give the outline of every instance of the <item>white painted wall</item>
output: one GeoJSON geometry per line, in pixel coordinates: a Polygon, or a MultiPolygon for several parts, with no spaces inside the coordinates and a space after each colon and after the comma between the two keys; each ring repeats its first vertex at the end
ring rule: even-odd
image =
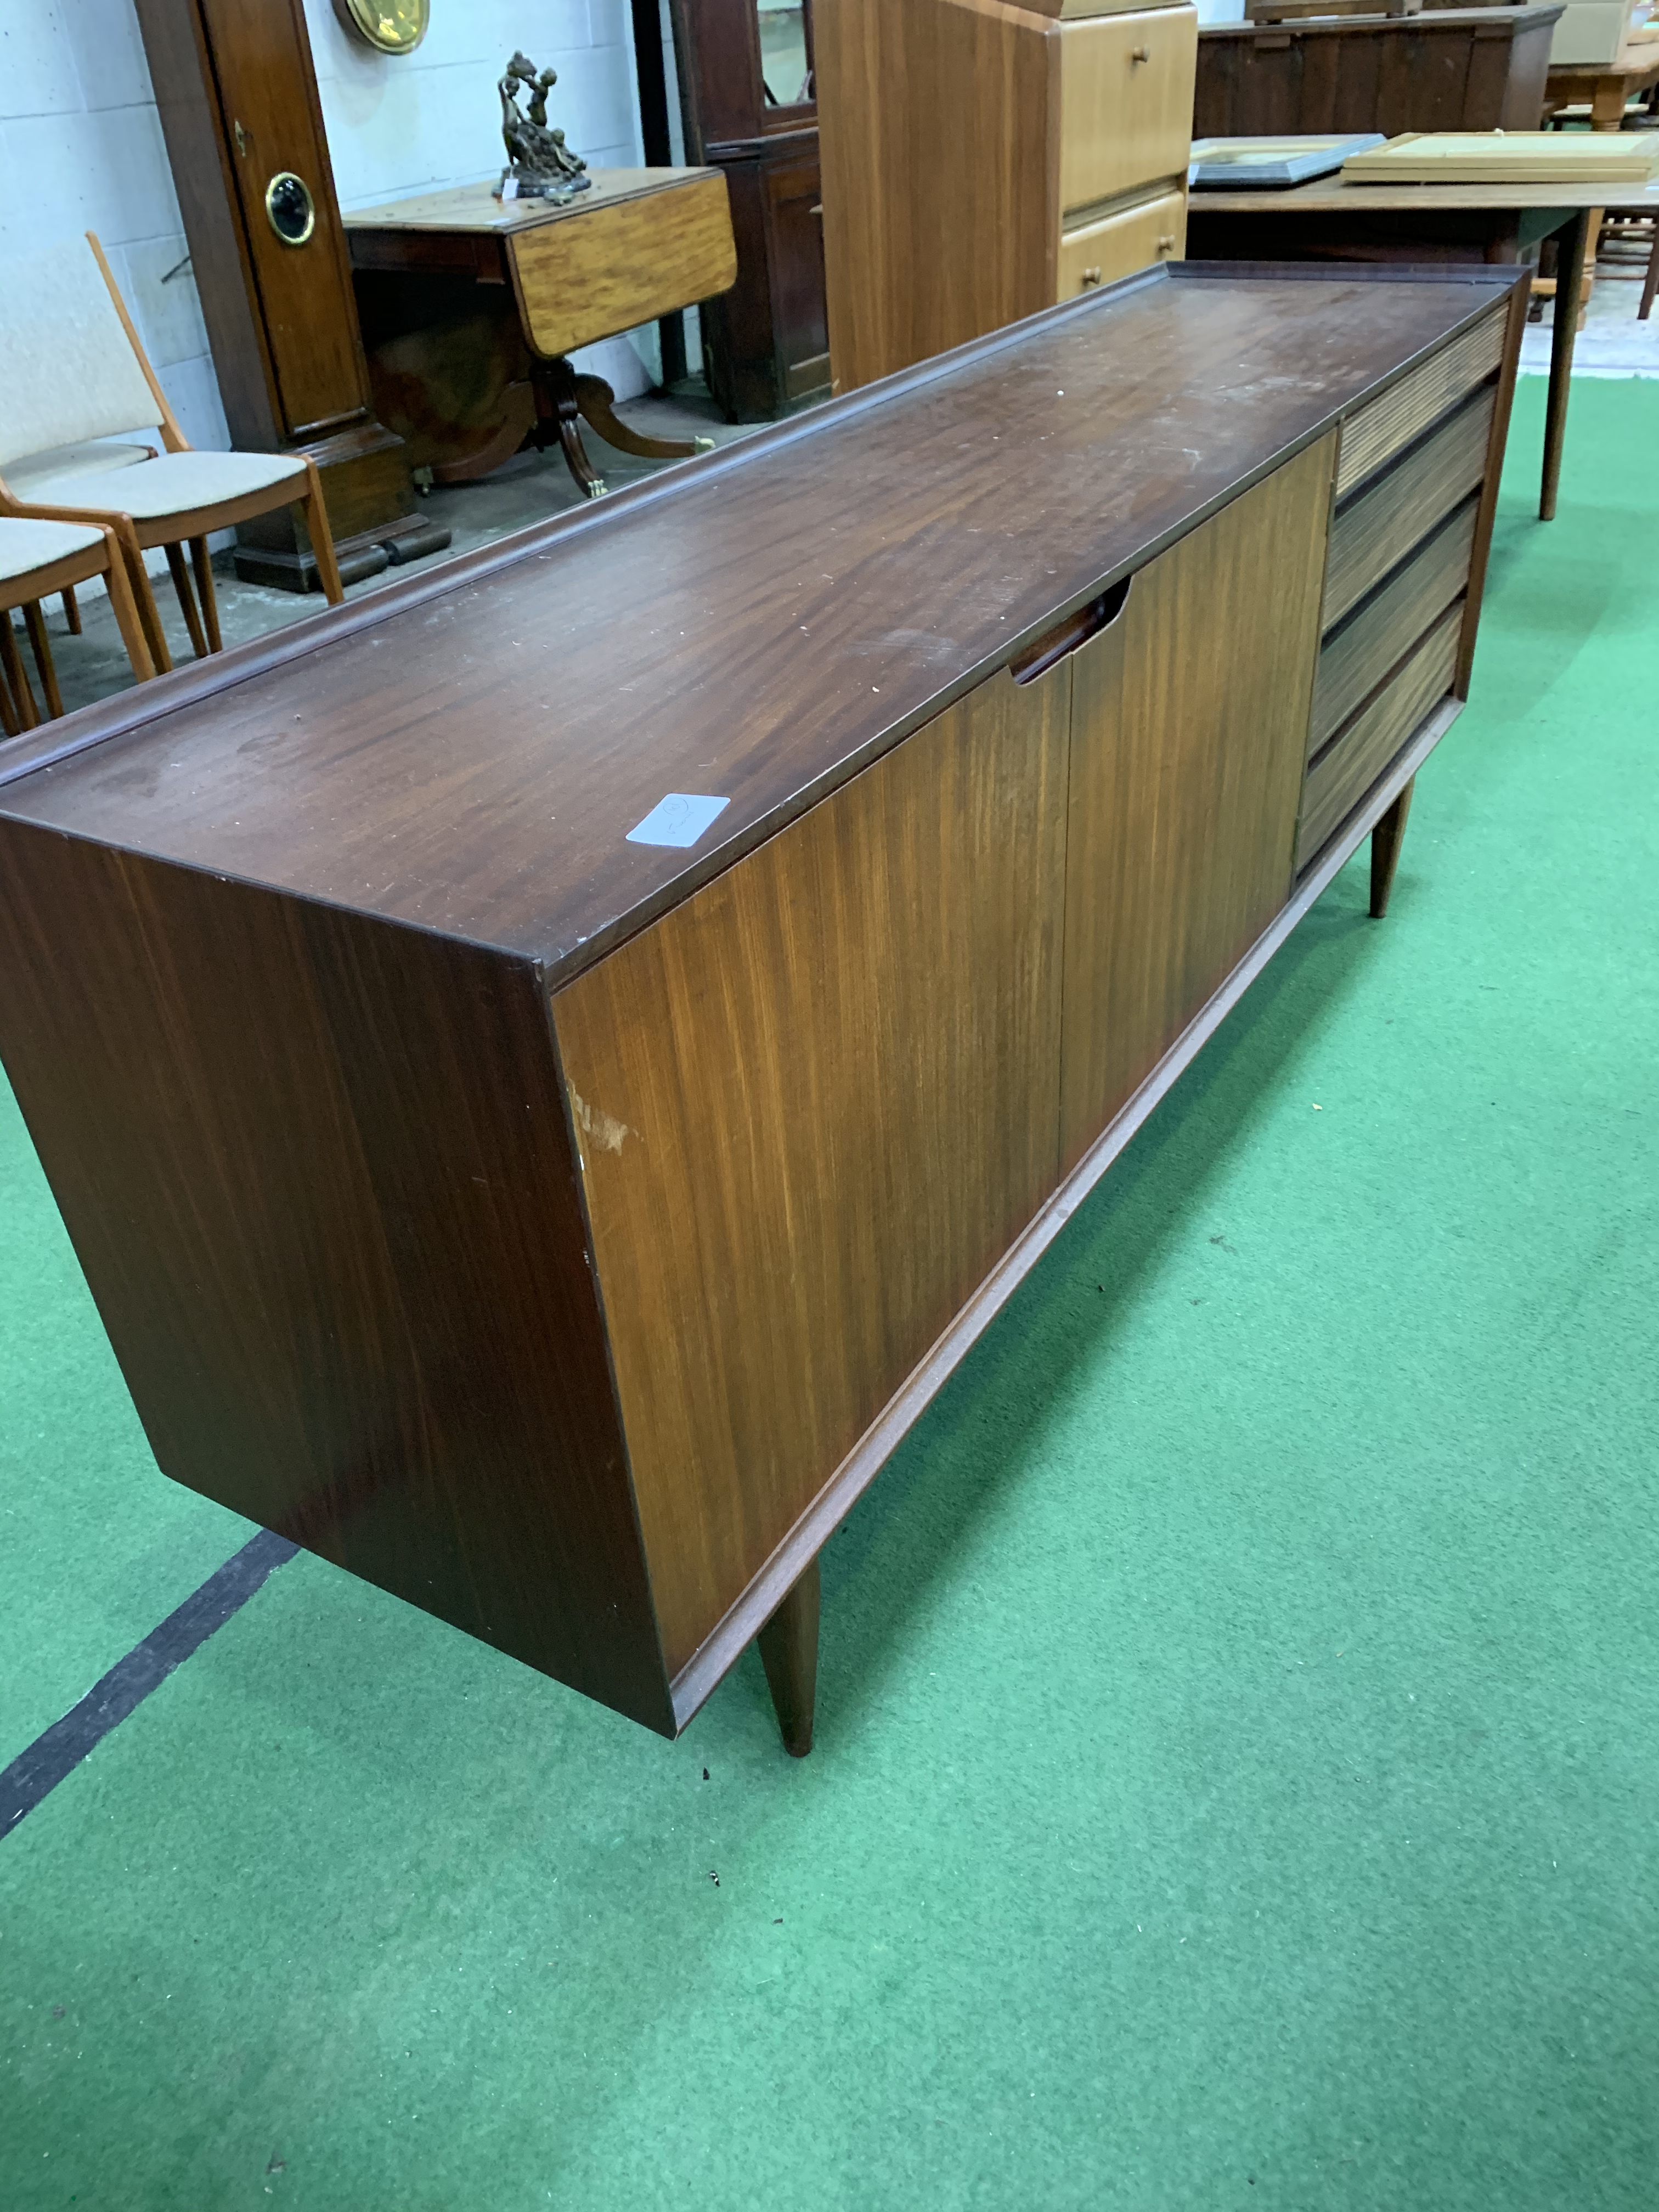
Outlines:
{"type": "MultiPolygon", "coordinates": [[[[195,289],[188,269],[162,282],[188,254],[132,0],[0,0],[0,258],[99,233],[185,434],[199,447],[224,447],[229,441],[195,289]]],[[[412,57],[378,56],[341,30],[329,0],[305,0],[337,192],[345,209],[497,174],[501,164],[496,81],[515,46],[560,73],[550,111],[575,149],[596,166],[634,165],[641,159],[628,0],[435,0],[429,36],[412,57]]],[[[647,388],[658,374],[655,329],[586,350],[581,360],[628,397],[647,388]]]]}
{"type": "MultiPolygon", "coordinates": [[[[498,177],[503,163],[497,82],[515,47],[559,75],[549,104],[550,118],[592,167],[636,166],[643,161],[629,8],[626,0],[434,0],[428,36],[412,55],[381,56],[343,30],[330,0],[304,0],[339,204],[347,211],[421,191],[498,177]]],[[[660,372],[655,326],[583,351],[580,365],[607,378],[623,398],[645,391],[660,372]]]]}
{"type": "Polygon", "coordinates": [[[0,0],[0,257],[78,240],[88,228],[100,234],[155,368],[187,437],[204,448],[229,443],[195,289],[188,270],[162,281],[186,257],[187,248],[131,0],[0,0]]]}

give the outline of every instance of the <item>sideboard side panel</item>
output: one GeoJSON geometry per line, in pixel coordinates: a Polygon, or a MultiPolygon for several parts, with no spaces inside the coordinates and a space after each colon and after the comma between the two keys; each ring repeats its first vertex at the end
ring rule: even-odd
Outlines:
{"type": "Polygon", "coordinates": [[[1316,657],[1335,437],[1322,440],[1230,505],[1136,576],[1119,620],[1076,656],[1070,799],[1062,1096],[1062,1165],[1074,1165],[1287,900],[1316,657]]]}
{"type": "Polygon", "coordinates": [[[684,1666],[1055,1185],[1069,665],[1026,686],[997,676],[555,998],[555,1019],[581,1153],[593,1239],[653,1587],[671,1674],[684,1666]]]}
{"type": "Polygon", "coordinates": [[[532,963],[7,820],[0,823],[0,1032],[20,1103],[159,1463],[167,1474],[665,1734],[674,1723],[650,1605],[540,971],[532,963]]]}

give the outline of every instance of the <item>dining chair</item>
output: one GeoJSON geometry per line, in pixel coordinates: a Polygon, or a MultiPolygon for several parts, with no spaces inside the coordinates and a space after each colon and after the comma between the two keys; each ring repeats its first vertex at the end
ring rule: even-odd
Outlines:
{"type": "MultiPolygon", "coordinates": [[[[15,499],[26,507],[34,484],[54,477],[102,473],[157,457],[158,447],[151,444],[121,443],[100,439],[63,447],[8,464],[5,478],[15,499]]],[[[45,621],[37,607],[24,609],[37,667],[44,690],[50,699],[56,692],[56,678],[45,621]]],[[[70,635],[82,635],[82,620],[74,586],[69,586],[59,594],[70,635]]]]}
{"type": "Polygon", "coordinates": [[[146,550],[163,548],[198,655],[220,649],[221,640],[208,544],[209,534],[283,505],[300,507],[325,594],[335,605],[343,594],[318,471],[307,455],[199,452],[190,447],[149,362],[95,234],[87,233],[86,244],[8,263],[0,272],[0,513],[112,528],[122,551],[150,653],[158,669],[172,665],[143,557],[146,550]],[[26,500],[8,478],[11,464],[51,449],[148,429],[159,430],[164,451],[154,458],[105,471],[82,468],[30,479],[26,500]],[[202,602],[198,612],[184,557],[187,544],[202,602]]]}
{"type": "MultiPolygon", "coordinates": [[[[136,678],[144,681],[156,673],[122,550],[114,531],[108,526],[0,516],[0,728],[14,738],[35,726],[40,719],[18,650],[12,617],[14,610],[22,607],[33,636],[40,620],[40,603],[44,598],[101,576],[136,678]]],[[[42,672],[49,716],[64,712],[54,675],[48,678],[42,672]]]]}

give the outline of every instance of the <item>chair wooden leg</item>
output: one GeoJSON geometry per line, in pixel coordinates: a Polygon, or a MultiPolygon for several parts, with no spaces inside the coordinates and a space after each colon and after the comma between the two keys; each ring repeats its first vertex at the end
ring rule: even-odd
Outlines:
{"type": "Polygon", "coordinates": [[[14,711],[21,732],[36,727],[39,719],[17,645],[9,608],[0,611],[0,667],[11,696],[14,711]]]}
{"type": "Polygon", "coordinates": [[[199,535],[190,542],[191,563],[206,633],[210,653],[217,653],[223,648],[216,600],[216,596],[207,537],[199,535]]]}
{"type": "Polygon", "coordinates": [[[307,491],[301,502],[324,592],[330,605],[342,604],[343,596],[319,475],[313,461],[307,456],[306,461],[307,491]]]}
{"type": "Polygon", "coordinates": [[[127,566],[112,538],[109,542],[111,556],[106,581],[112,608],[137,680],[149,680],[157,672],[146,635],[145,626],[131,586],[127,566]]]}
{"type": "Polygon", "coordinates": [[[39,602],[29,602],[24,607],[24,616],[49,717],[62,717],[64,709],[53,662],[42,609],[39,602]]]}
{"type": "Polygon", "coordinates": [[[1380,919],[1386,917],[1401,844],[1414,790],[1414,780],[1407,783],[1377,823],[1372,833],[1371,855],[1370,918],[1380,919]]]}
{"type": "Polygon", "coordinates": [[[191,587],[182,545],[170,542],[165,548],[168,566],[181,611],[184,616],[194,652],[198,658],[208,657],[208,644],[191,587]]]}
{"type": "Polygon", "coordinates": [[[70,634],[79,637],[82,633],[82,619],[74,586],[67,586],[62,593],[62,603],[70,634]]]}
{"type": "MultiPolygon", "coordinates": [[[[13,701],[3,665],[0,663],[0,733],[8,738],[15,738],[21,734],[21,725],[18,712],[13,701]]],[[[9,611],[0,611],[0,620],[9,622],[9,611]]]]}
{"type": "Polygon", "coordinates": [[[786,1749],[794,1757],[805,1757],[812,1747],[820,1613],[820,1571],[815,1558],[757,1638],[786,1749]]]}
{"type": "Polygon", "coordinates": [[[118,539],[123,556],[126,579],[155,672],[164,672],[172,670],[171,656],[142,553],[134,537],[130,540],[118,532],[118,539]]]}

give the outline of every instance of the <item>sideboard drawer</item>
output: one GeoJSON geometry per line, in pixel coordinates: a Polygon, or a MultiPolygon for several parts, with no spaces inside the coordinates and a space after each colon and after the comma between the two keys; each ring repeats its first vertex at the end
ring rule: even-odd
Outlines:
{"type": "Polygon", "coordinates": [[[1479,503],[1473,495],[1372,598],[1364,603],[1340,629],[1327,636],[1319,659],[1309,743],[1309,757],[1315,756],[1346,720],[1468,584],[1479,503]]]}
{"type": "Polygon", "coordinates": [[[1454,679],[1463,612],[1461,604],[1449,610],[1432,629],[1389,686],[1328,746],[1308,771],[1297,837],[1296,866],[1299,871],[1313,860],[1350,811],[1379,776],[1437,702],[1449,691],[1454,679]]]}
{"type": "Polygon", "coordinates": [[[1057,298],[1061,302],[1161,261],[1183,258],[1188,208],[1184,193],[1176,190],[1064,235],[1060,249],[1057,298]]]}
{"type": "Polygon", "coordinates": [[[1486,471],[1496,397],[1488,390],[1478,395],[1337,513],[1333,529],[1324,614],[1326,629],[1339,620],[1481,482],[1486,471]]]}
{"type": "Polygon", "coordinates": [[[1183,174],[1188,163],[1196,66],[1197,10],[1188,5],[1069,22],[1060,31],[1060,205],[1067,214],[1160,179],[1183,174]]]}
{"type": "Polygon", "coordinates": [[[1337,496],[1343,499],[1463,397],[1495,374],[1500,366],[1507,326],[1507,311],[1499,307],[1344,423],[1337,473],[1337,496]]]}

